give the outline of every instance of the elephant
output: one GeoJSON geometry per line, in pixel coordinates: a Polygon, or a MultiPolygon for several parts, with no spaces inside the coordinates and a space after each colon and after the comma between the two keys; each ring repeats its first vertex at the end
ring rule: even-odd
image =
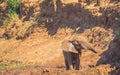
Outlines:
{"type": "Polygon", "coordinates": [[[79,38],[75,38],[71,40],[64,40],[62,43],[62,47],[64,58],[66,69],[67,70],[71,70],[76,69],[74,70],[79,70],[80,64],[80,57],[82,53],[81,54],[82,49],[87,49],[93,51],[91,52],[97,53],[94,49],[88,42],[81,38],[77,39],[79,38]]]}

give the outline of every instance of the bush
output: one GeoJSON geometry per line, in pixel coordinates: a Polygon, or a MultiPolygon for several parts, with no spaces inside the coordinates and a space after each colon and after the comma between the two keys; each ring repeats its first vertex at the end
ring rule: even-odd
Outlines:
{"type": "Polygon", "coordinates": [[[34,26],[37,22],[33,20],[29,20],[31,21],[26,21],[22,24],[24,24],[18,31],[16,37],[17,40],[22,39],[23,39],[27,38],[30,34],[34,26]]]}
{"type": "Polygon", "coordinates": [[[116,17],[115,20],[118,21],[118,27],[120,27],[120,18],[116,17]]]}
{"type": "MultiPolygon", "coordinates": [[[[118,38],[120,39],[120,31],[116,31],[115,36],[115,38],[119,39],[118,38]]],[[[120,18],[116,17],[115,20],[118,21],[118,26],[120,29],[120,18]]]]}
{"type": "Polygon", "coordinates": [[[11,17],[15,14],[19,12],[19,7],[20,3],[19,0],[5,0],[6,4],[7,2],[8,7],[6,15],[7,17],[6,16],[5,21],[10,21],[11,17]]]}

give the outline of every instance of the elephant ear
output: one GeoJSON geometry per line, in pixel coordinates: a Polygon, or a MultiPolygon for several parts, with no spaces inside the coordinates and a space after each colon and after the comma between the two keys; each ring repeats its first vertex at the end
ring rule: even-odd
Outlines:
{"type": "Polygon", "coordinates": [[[84,49],[91,50],[92,52],[97,53],[91,44],[85,40],[86,39],[81,36],[78,37],[74,37],[73,40],[73,41],[77,41],[82,47],[84,49]]]}

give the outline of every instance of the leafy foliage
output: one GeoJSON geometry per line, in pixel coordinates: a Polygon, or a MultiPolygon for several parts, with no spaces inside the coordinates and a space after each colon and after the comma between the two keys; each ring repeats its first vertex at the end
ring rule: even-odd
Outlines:
{"type": "Polygon", "coordinates": [[[19,61],[14,61],[16,60],[12,61],[2,60],[0,63],[0,70],[9,70],[20,69],[29,68],[31,66],[29,65],[23,64],[23,63],[19,61]]]}
{"type": "MultiPolygon", "coordinates": [[[[116,31],[115,34],[115,38],[120,39],[120,32],[118,31],[116,31]]],[[[118,21],[118,27],[120,27],[120,18],[116,17],[115,20],[118,21]]]]}
{"type": "Polygon", "coordinates": [[[7,18],[5,18],[5,21],[8,21],[6,22],[10,21],[11,18],[14,14],[19,12],[19,7],[20,3],[19,0],[5,0],[5,1],[7,4],[8,5],[7,14],[6,13],[7,18]]]}
{"type": "Polygon", "coordinates": [[[16,38],[17,39],[23,39],[27,37],[28,37],[31,32],[33,28],[36,23],[36,21],[32,20],[28,21],[25,21],[24,24],[17,33],[16,38]]]}
{"type": "Polygon", "coordinates": [[[22,21],[24,20],[19,18],[19,12],[18,14],[19,10],[20,2],[19,0],[5,0],[6,4],[7,2],[8,7],[5,19],[4,18],[4,22],[8,25],[6,25],[6,30],[3,35],[3,37],[5,37],[7,39],[14,38],[19,39],[23,39],[29,36],[29,34],[30,34],[33,27],[36,23],[36,21],[32,19],[30,19],[27,21],[22,21]]]}
{"type": "Polygon", "coordinates": [[[118,25],[120,28],[120,18],[117,18],[116,16],[115,20],[118,21],[118,25]]]}

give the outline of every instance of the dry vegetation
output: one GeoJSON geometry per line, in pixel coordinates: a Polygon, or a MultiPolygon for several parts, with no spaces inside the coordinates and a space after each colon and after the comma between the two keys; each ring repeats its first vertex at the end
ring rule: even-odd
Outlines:
{"type": "Polygon", "coordinates": [[[10,18],[7,18],[8,10],[8,4],[2,0],[0,2],[0,70],[0,75],[119,75],[120,71],[120,51],[119,53],[120,47],[119,48],[120,40],[120,18],[120,4],[119,0],[20,0],[19,12],[18,13],[14,13],[10,18]],[[78,71],[66,71],[65,68],[64,61],[61,48],[61,42],[66,39],[70,39],[74,36],[77,36],[75,35],[80,35],[84,36],[86,40],[90,42],[95,48],[98,52],[98,54],[94,54],[89,51],[83,49],[83,53],[81,57],[81,69],[78,71]]]}

